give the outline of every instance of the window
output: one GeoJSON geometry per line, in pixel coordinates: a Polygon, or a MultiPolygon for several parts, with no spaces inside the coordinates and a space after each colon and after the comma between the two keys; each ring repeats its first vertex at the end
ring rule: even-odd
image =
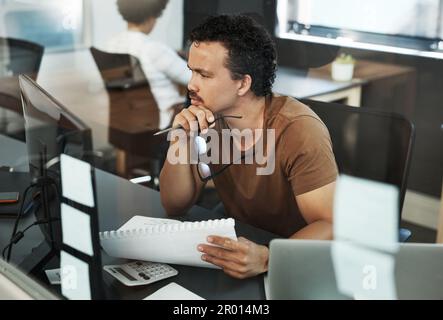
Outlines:
{"type": "Polygon", "coordinates": [[[27,40],[41,44],[49,51],[70,50],[79,47],[89,46],[90,41],[89,37],[88,1],[82,0],[0,0],[0,30],[4,30],[2,36],[27,40]]]}
{"type": "Polygon", "coordinates": [[[336,45],[381,51],[433,56],[443,56],[443,32],[442,28],[443,0],[392,0],[388,1],[380,0],[336,0],[332,1],[314,0],[278,0],[278,24],[277,33],[279,37],[317,42],[336,45]]]}

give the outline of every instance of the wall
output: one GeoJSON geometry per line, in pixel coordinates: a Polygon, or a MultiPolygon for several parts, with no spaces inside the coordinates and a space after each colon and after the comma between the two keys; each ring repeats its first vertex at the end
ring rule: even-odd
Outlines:
{"type": "MultiPolygon", "coordinates": [[[[90,0],[92,9],[92,42],[94,46],[103,46],[110,37],[114,34],[125,30],[126,24],[118,12],[115,0],[90,0]]],[[[181,49],[183,34],[183,0],[169,0],[167,7],[158,21],[151,35],[153,39],[163,42],[167,44],[176,50],[181,49]]]]}

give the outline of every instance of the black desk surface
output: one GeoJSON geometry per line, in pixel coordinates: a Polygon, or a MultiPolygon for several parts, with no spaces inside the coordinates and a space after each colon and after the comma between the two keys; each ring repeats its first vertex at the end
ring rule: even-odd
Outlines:
{"type": "MultiPolygon", "coordinates": [[[[112,298],[125,299],[142,299],[155,291],[171,282],[177,283],[206,299],[265,299],[263,275],[244,280],[238,280],[224,274],[222,270],[173,265],[179,272],[179,275],[146,286],[132,287],[127,287],[103,271],[106,291],[112,298]]],[[[156,217],[166,217],[164,210],[161,205],[159,192],[132,183],[109,173],[96,169],[96,179],[99,219],[99,229],[104,231],[117,229],[134,215],[142,215],[156,217]]],[[[13,256],[13,262],[17,263],[27,256],[32,248],[42,241],[42,236],[37,227],[29,230],[21,241],[14,247],[13,256]]],[[[272,234],[241,223],[236,222],[237,236],[244,236],[253,241],[260,243],[266,243],[274,237],[272,234]]],[[[220,216],[198,206],[193,206],[186,215],[179,220],[203,220],[221,218],[220,216]]],[[[2,249],[9,239],[13,224],[13,219],[0,219],[0,245],[2,249]]],[[[102,260],[103,265],[127,262],[124,260],[112,258],[103,253],[102,260]]],[[[30,224],[34,220],[34,216],[30,215],[21,220],[21,228],[30,224]]],[[[17,142],[17,152],[23,151],[23,142],[17,142]]],[[[15,150],[7,150],[11,153],[15,150]]]]}
{"type": "MultiPolygon", "coordinates": [[[[113,292],[123,299],[141,299],[170,282],[175,282],[190,290],[206,299],[264,299],[263,277],[259,276],[245,280],[238,280],[224,274],[221,270],[173,265],[179,271],[179,275],[147,286],[135,288],[126,287],[105,273],[104,278],[108,285],[112,286],[113,292]]],[[[160,202],[160,194],[156,191],[141,186],[135,185],[125,180],[96,169],[98,193],[100,227],[101,231],[117,229],[134,215],[142,215],[156,217],[166,217],[160,202]]],[[[237,222],[236,226],[237,236],[243,236],[261,243],[266,243],[272,238],[271,234],[244,224],[237,222]]],[[[221,218],[222,217],[198,206],[193,206],[186,216],[180,217],[180,220],[201,220],[221,218]]],[[[117,261],[103,254],[103,264],[115,263],[117,261]]]]}

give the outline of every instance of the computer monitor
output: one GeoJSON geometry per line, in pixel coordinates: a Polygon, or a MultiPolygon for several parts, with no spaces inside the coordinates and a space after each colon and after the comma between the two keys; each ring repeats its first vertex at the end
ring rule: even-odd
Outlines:
{"type": "MultiPolygon", "coordinates": [[[[45,240],[20,266],[22,270],[30,272],[38,271],[52,256],[59,256],[62,250],[74,256],[78,256],[90,266],[89,277],[93,283],[91,288],[92,296],[101,298],[101,264],[97,207],[91,208],[85,208],[78,204],[65,198],[61,190],[60,156],[64,154],[93,165],[91,130],[79,119],[69,111],[59,102],[29,77],[25,75],[20,75],[19,79],[25,123],[26,142],[28,153],[30,174],[33,182],[38,184],[37,188],[40,193],[40,205],[35,210],[36,220],[48,220],[52,222],[40,224],[45,240]],[[68,247],[63,243],[61,213],[61,202],[66,203],[78,210],[87,214],[90,218],[91,237],[93,250],[93,256],[85,256],[73,249],[68,247]]],[[[92,169],[91,173],[94,199],[96,198],[94,173],[92,169]]]]}
{"type": "MultiPolygon", "coordinates": [[[[41,199],[42,208],[36,212],[37,219],[49,219],[48,212],[43,212],[52,201],[51,217],[59,217],[59,208],[53,200],[57,195],[56,190],[60,190],[60,169],[59,158],[61,154],[66,154],[81,160],[91,163],[92,142],[90,129],[80,120],[57,101],[28,76],[21,75],[19,79],[25,123],[25,133],[31,179],[35,182],[47,177],[55,183],[51,186],[47,185],[42,186],[41,199]]],[[[61,243],[59,222],[55,222],[41,226],[47,240],[54,244],[61,243]]]]}
{"type": "Polygon", "coordinates": [[[339,270],[344,266],[334,263],[332,249],[335,241],[279,239],[273,239],[270,244],[267,299],[272,300],[332,300],[353,299],[359,296],[352,297],[340,290],[339,281],[347,287],[354,287],[357,293],[363,291],[358,289],[370,290],[360,298],[380,299],[395,298],[401,300],[443,300],[443,246],[435,244],[423,243],[400,243],[395,253],[390,253],[372,250],[368,247],[359,246],[351,242],[343,242],[350,247],[354,247],[353,254],[358,251],[359,255],[346,255],[347,251],[343,251],[340,255],[335,255],[336,259],[342,259],[347,262],[349,269],[339,270]],[[360,265],[377,266],[377,272],[372,274],[373,278],[368,281],[369,269],[359,268],[360,265]],[[369,281],[379,286],[368,288],[363,287],[369,281]],[[357,269],[362,277],[354,277],[357,269]]]}

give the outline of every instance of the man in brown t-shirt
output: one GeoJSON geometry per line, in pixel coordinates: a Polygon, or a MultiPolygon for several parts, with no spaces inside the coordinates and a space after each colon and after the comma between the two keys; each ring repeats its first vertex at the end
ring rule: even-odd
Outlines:
{"type": "MultiPolygon", "coordinates": [[[[251,19],[243,16],[219,16],[208,19],[191,33],[192,45],[190,51],[188,65],[194,75],[188,85],[192,105],[179,113],[174,119],[173,126],[181,125],[188,134],[187,138],[172,141],[167,157],[176,155],[179,145],[191,146],[198,128],[204,134],[213,127],[220,136],[228,128],[232,134],[229,141],[233,148],[238,150],[244,160],[250,155],[255,156],[256,147],[262,143],[268,161],[273,163],[272,171],[265,174],[257,174],[264,165],[255,161],[238,163],[231,154],[229,163],[208,163],[207,171],[199,165],[192,164],[192,152],[188,150],[184,156],[187,161],[174,164],[167,160],[161,172],[160,185],[162,203],[169,215],[182,214],[196,202],[207,180],[212,178],[225,208],[226,214],[239,220],[288,238],[307,239],[332,239],[332,206],[337,171],[328,130],[316,114],[305,105],[292,98],[272,94],[272,85],[275,77],[276,63],[275,47],[268,33],[251,19]],[[240,133],[246,130],[253,132],[252,139],[244,139],[240,133]],[[230,115],[239,115],[242,119],[225,117],[230,115]],[[214,120],[225,115],[221,120],[214,120]]],[[[237,241],[221,237],[213,236],[208,239],[209,244],[201,244],[198,248],[202,253],[202,259],[219,266],[228,274],[237,278],[247,278],[267,271],[268,248],[241,237],[237,241]]]]}

